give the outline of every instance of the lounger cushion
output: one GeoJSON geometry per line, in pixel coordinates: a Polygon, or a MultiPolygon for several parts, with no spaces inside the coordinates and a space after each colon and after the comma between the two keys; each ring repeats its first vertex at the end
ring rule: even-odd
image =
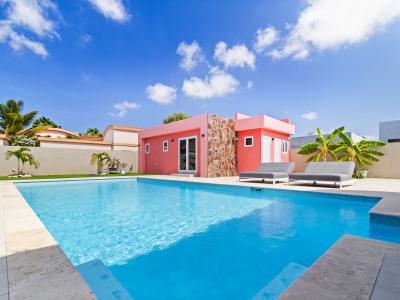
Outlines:
{"type": "Polygon", "coordinates": [[[341,182],[348,181],[352,179],[352,176],[348,174],[333,174],[325,173],[327,174],[321,173],[292,173],[294,174],[289,174],[289,179],[292,180],[300,180],[321,181],[328,181],[341,182]]]}
{"type": "Polygon", "coordinates": [[[312,173],[333,174],[345,174],[352,175],[355,167],[355,163],[353,162],[311,162],[309,163],[308,163],[305,169],[304,173],[312,173]]]}
{"type": "Polygon", "coordinates": [[[288,178],[288,173],[284,172],[243,172],[239,174],[241,178],[254,178],[271,179],[288,178]]]}
{"type": "Polygon", "coordinates": [[[290,163],[261,163],[258,168],[256,172],[270,173],[281,172],[291,173],[293,170],[295,166],[296,165],[292,162],[290,163]]]}

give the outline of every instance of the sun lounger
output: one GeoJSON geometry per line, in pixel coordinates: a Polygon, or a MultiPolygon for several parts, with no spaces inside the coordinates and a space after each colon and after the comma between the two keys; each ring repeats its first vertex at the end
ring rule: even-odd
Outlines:
{"type": "Polygon", "coordinates": [[[239,180],[242,179],[262,179],[262,181],[267,180],[272,181],[273,184],[278,181],[288,181],[288,174],[294,170],[295,165],[292,161],[291,163],[261,163],[256,172],[244,172],[240,173],[239,180]]]}
{"type": "Polygon", "coordinates": [[[355,168],[355,162],[311,162],[307,164],[304,173],[297,173],[289,174],[289,183],[293,181],[313,181],[314,183],[321,182],[333,182],[341,188],[345,182],[350,182],[355,168]]]}

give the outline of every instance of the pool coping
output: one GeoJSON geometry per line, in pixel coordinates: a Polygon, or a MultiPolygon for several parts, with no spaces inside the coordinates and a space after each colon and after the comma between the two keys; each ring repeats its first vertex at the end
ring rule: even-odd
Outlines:
{"type": "Polygon", "coordinates": [[[12,181],[0,182],[0,291],[0,299],[53,299],[56,294],[58,299],[78,299],[86,300],[98,299],[64,253],[50,233],[20,193],[12,181]]]}
{"type": "MultiPolygon", "coordinates": [[[[55,179],[21,180],[0,182],[0,257],[2,256],[2,248],[6,258],[2,268],[1,259],[0,260],[0,271],[5,268],[5,274],[4,278],[8,278],[7,287],[7,293],[2,295],[0,290],[0,300],[4,296],[8,299],[15,299],[14,295],[16,291],[22,289],[14,288],[14,276],[9,275],[15,271],[14,262],[10,265],[8,257],[15,251],[14,246],[18,249],[21,245],[15,243],[16,236],[23,240],[27,238],[26,233],[33,230],[40,230],[40,235],[35,236],[33,245],[28,245],[32,241],[31,237],[25,247],[29,247],[23,251],[29,250],[34,251],[44,247],[43,246],[55,248],[57,253],[53,257],[55,261],[61,262],[62,268],[58,262],[59,271],[61,272],[60,279],[66,271],[73,279],[70,285],[63,281],[62,283],[66,294],[66,299],[76,298],[76,293],[72,296],[67,294],[69,291],[76,290],[80,293],[80,299],[96,299],[96,297],[80,274],[72,265],[66,256],[43,224],[18,190],[15,183],[53,182],[78,181],[105,180],[120,180],[118,179],[130,180],[139,178],[149,180],[154,179],[161,180],[203,184],[211,184],[216,186],[262,188],[267,190],[272,189],[341,195],[363,196],[370,197],[377,197],[381,198],[370,211],[370,221],[393,225],[393,220],[395,220],[394,225],[400,224],[400,193],[396,193],[396,196],[390,195],[385,195],[385,192],[373,191],[357,191],[341,189],[311,190],[305,190],[297,189],[295,185],[268,185],[251,182],[245,182],[223,183],[212,181],[212,178],[199,181],[195,179],[166,176],[127,176],[119,177],[114,177],[95,178],[91,177],[55,179]],[[16,230],[12,225],[17,217],[24,218],[24,224],[20,225],[16,230]],[[13,221],[7,215],[10,208],[13,215],[13,221]],[[2,230],[4,233],[2,238],[2,230]],[[13,237],[11,233],[15,233],[13,237]]],[[[46,282],[46,274],[53,279],[54,273],[49,272],[48,265],[36,266],[36,268],[45,268],[45,272],[41,274],[40,281],[46,282]]],[[[47,287],[41,290],[36,287],[35,292],[55,293],[59,294],[59,290],[53,287],[47,283],[47,287]]],[[[26,267],[19,265],[16,270],[20,269],[26,267]]],[[[24,290],[28,289],[25,285],[24,290]]],[[[0,288],[2,283],[0,280],[0,288]]]]}
{"type": "Polygon", "coordinates": [[[349,235],[346,234],[333,245],[302,275],[291,285],[287,288],[279,298],[279,300],[290,300],[351,299],[370,300],[373,294],[379,293],[379,297],[373,299],[400,299],[400,294],[398,286],[399,270],[385,270],[382,267],[384,260],[387,255],[400,255],[400,244],[397,244],[349,235]],[[383,280],[377,280],[380,275],[383,280]]]}

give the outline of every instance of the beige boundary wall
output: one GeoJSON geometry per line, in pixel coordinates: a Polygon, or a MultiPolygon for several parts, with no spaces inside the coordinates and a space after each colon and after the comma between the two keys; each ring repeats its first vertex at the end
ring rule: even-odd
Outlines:
{"type": "MultiPolygon", "coordinates": [[[[90,174],[96,172],[96,166],[92,166],[90,163],[92,153],[101,151],[97,150],[73,149],[58,148],[30,147],[31,151],[30,151],[40,163],[40,167],[36,169],[25,165],[24,172],[36,175],[46,175],[69,174],[90,174]]],[[[137,172],[138,168],[138,151],[121,150],[119,151],[104,151],[109,153],[111,157],[115,157],[128,164],[127,171],[132,167],[132,172],[137,172]]],[[[0,146],[0,176],[5,176],[10,174],[14,167],[16,170],[17,161],[14,157],[6,161],[5,156],[6,151],[10,150],[14,151],[20,147],[14,146],[0,146]]]]}
{"type": "MultiPolygon", "coordinates": [[[[371,167],[369,168],[369,172],[368,177],[375,178],[387,178],[400,179],[400,143],[389,143],[381,149],[385,154],[385,156],[380,158],[380,161],[376,163],[371,167]]],[[[306,163],[307,156],[297,154],[298,148],[290,150],[290,160],[295,162],[296,166],[294,172],[300,172],[304,171],[306,163]]]]}

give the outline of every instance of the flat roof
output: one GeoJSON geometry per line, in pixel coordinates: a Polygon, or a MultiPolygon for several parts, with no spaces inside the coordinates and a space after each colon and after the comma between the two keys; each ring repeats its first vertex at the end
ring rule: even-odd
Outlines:
{"type": "Polygon", "coordinates": [[[112,142],[107,142],[95,140],[78,139],[58,138],[43,137],[39,137],[38,140],[41,141],[58,143],[62,143],[81,144],[96,144],[112,146],[112,142]]]}

